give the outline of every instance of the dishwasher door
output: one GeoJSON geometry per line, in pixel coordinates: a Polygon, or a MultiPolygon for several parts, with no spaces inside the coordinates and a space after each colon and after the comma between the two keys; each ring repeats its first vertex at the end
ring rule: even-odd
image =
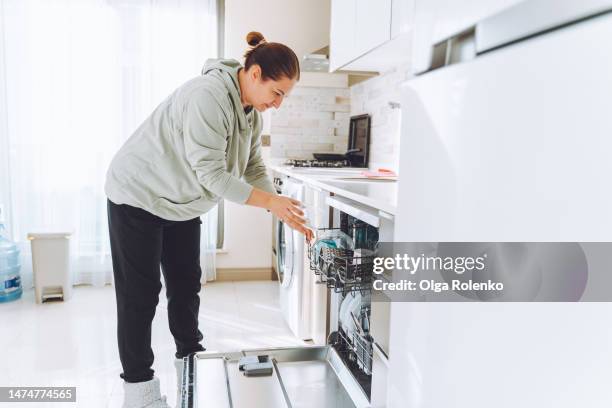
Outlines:
{"type": "Polygon", "coordinates": [[[203,352],[195,353],[185,358],[180,408],[206,407],[225,408],[261,407],[272,408],[322,407],[335,408],[361,408],[370,407],[370,403],[358,384],[333,347],[325,346],[322,347],[310,347],[259,349],[225,353],[203,352]],[[262,356],[267,355],[274,365],[272,375],[255,377],[246,376],[238,367],[239,359],[246,356],[262,356]]]}

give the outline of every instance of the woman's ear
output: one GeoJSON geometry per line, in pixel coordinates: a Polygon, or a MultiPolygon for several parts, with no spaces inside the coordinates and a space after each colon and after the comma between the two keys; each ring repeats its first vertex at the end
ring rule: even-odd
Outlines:
{"type": "Polygon", "coordinates": [[[252,72],[251,74],[251,78],[255,81],[257,80],[261,80],[261,68],[258,64],[254,64],[251,68],[252,72]]]}

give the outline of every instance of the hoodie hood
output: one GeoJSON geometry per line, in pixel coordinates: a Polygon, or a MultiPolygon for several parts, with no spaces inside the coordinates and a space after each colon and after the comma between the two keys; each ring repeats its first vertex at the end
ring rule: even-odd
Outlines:
{"type": "MultiPolygon", "coordinates": [[[[208,59],[205,64],[202,70],[202,75],[209,75],[214,76],[222,81],[227,89],[233,104],[240,128],[242,130],[246,129],[248,125],[247,116],[242,105],[241,98],[238,76],[238,71],[243,67],[237,60],[231,59],[208,59]]],[[[253,107],[249,113],[253,111],[253,107]]]]}

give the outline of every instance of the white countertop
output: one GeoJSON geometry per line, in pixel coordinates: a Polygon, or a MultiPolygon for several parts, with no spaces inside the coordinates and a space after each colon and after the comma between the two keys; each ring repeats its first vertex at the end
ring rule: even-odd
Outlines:
{"type": "Polygon", "coordinates": [[[336,169],[324,168],[295,168],[283,165],[273,164],[268,166],[271,170],[288,176],[304,182],[311,185],[366,205],[376,209],[395,215],[397,207],[397,182],[393,181],[373,180],[364,178],[352,179],[358,177],[364,169],[346,168],[336,169]]]}

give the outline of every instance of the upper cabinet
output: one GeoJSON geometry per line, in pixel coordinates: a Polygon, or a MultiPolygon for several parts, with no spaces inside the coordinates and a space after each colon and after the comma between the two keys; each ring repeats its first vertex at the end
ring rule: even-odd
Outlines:
{"type": "Polygon", "coordinates": [[[401,34],[409,33],[413,20],[415,4],[415,0],[392,0],[391,19],[391,37],[395,38],[401,34]]]}
{"type": "Polygon", "coordinates": [[[407,35],[401,36],[409,32],[414,5],[414,0],[332,0],[330,36],[330,70],[375,71],[381,71],[402,60],[410,58],[409,46],[410,40],[407,35]],[[401,41],[396,40],[401,37],[401,41]]]}
{"type": "Polygon", "coordinates": [[[355,51],[357,55],[361,55],[384,43],[390,39],[391,23],[391,0],[356,0],[356,22],[353,28],[355,39],[355,51]]]}
{"type": "Polygon", "coordinates": [[[357,12],[356,7],[357,0],[332,0],[331,5],[330,49],[330,71],[334,71],[354,58],[356,47],[355,25],[357,12]]]}
{"type": "Polygon", "coordinates": [[[433,46],[454,36],[472,28],[480,21],[525,0],[472,0],[468,1],[446,0],[331,0],[330,55],[330,71],[370,71],[379,72],[391,68],[399,63],[410,61],[415,73],[424,72],[434,59],[433,46]]]}

